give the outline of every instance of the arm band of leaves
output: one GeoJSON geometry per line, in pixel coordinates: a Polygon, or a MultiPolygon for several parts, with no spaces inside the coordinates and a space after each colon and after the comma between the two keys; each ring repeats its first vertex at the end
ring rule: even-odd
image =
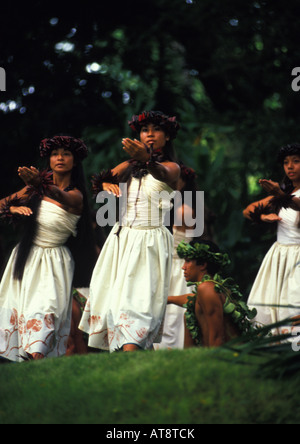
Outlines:
{"type": "Polygon", "coordinates": [[[98,195],[99,192],[103,191],[103,183],[119,184],[118,174],[114,175],[113,174],[111,170],[106,170],[104,171],[103,171],[99,174],[95,174],[92,178],[92,188],[94,197],[98,195]]]}
{"type": "Polygon", "coordinates": [[[18,219],[19,219],[20,216],[16,215],[14,215],[10,212],[10,208],[13,206],[20,206],[24,203],[20,197],[19,199],[17,194],[15,198],[10,197],[6,198],[4,202],[0,207],[0,219],[1,219],[10,223],[18,219]]]}
{"type": "Polygon", "coordinates": [[[276,213],[280,213],[279,212],[282,208],[286,209],[292,206],[294,196],[295,198],[296,196],[295,195],[285,194],[285,195],[276,197],[278,196],[273,197],[270,201],[270,204],[274,209],[276,213]]]}
{"type": "Polygon", "coordinates": [[[51,171],[49,171],[45,170],[40,172],[40,182],[38,186],[29,185],[27,188],[27,194],[29,199],[36,195],[41,199],[48,193],[52,184],[53,186],[53,176],[51,171]]]}
{"type": "Polygon", "coordinates": [[[264,214],[269,214],[271,210],[270,204],[266,207],[260,204],[259,205],[255,207],[254,211],[249,213],[249,215],[251,219],[252,222],[256,224],[262,224],[263,222],[260,217],[264,214]]]}

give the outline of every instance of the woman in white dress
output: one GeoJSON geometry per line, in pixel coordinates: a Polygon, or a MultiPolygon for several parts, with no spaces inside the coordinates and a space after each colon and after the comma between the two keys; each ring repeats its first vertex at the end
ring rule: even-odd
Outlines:
{"type": "MultiPolygon", "coordinates": [[[[56,136],[51,139],[44,139],[40,145],[40,155],[48,159],[51,172],[41,173],[35,168],[19,167],[19,175],[26,185],[20,192],[0,201],[2,212],[10,216],[27,217],[27,227],[21,241],[12,253],[0,284],[0,357],[13,361],[22,361],[26,359],[40,359],[46,357],[61,356],[65,354],[70,329],[72,301],[72,288],[74,269],[74,260],[66,243],[71,236],[76,236],[79,220],[82,228],[88,217],[87,199],[81,162],[87,156],[87,148],[81,140],[66,136],[56,136]]],[[[78,243],[82,240],[81,233],[78,233],[78,243]]]]}
{"type": "MultiPolygon", "coordinates": [[[[285,176],[283,186],[270,180],[261,180],[259,184],[271,195],[261,201],[253,203],[244,210],[244,216],[255,221],[266,223],[278,223],[277,240],[265,257],[250,293],[248,305],[257,309],[258,313],[255,320],[258,324],[267,325],[290,318],[295,318],[300,315],[300,217],[300,144],[292,144],[281,148],[279,152],[279,161],[283,165],[285,176]]],[[[290,328],[282,327],[278,333],[290,332],[290,328]]]]}
{"type": "Polygon", "coordinates": [[[163,223],[165,213],[170,210],[170,203],[180,172],[180,167],[173,159],[171,142],[176,136],[179,126],[174,117],[169,117],[160,112],[151,111],[135,116],[129,124],[131,128],[140,134],[140,140],[123,139],[123,148],[132,159],[117,166],[111,172],[97,178],[103,190],[119,195],[120,191],[115,179],[117,174],[119,182],[128,183],[127,211],[113,228],[102,250],[93,274],[90,287],[90,295],[79,327],[89,334],[89,346],[113,352],[117,350],[130,351],[141,349],[151,349],[159,333],[167,301],[173,249],[173,237],[163,223]]]}

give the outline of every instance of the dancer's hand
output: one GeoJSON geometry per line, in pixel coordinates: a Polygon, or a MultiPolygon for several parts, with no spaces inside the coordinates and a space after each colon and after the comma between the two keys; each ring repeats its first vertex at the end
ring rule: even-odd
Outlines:
{"type": "Polygon", "coordinates": [[[12,206],[10,208],[10,213],[14,215],[29,216],[31,216],[33,213],[31,209],[27,207],[23,206],[18,207],[12,206]]]}
{"type": "Polygon", "coordinates": [[[261,217],[262,222],[270,223],[274,223],[283,220],[277,214],[273,213],[271,214],[262,214],[261,217]]]}
{"type": "Polygon", "coordinates": [[[18,169],[18,173],[20,177],[24,182],[27,185],[35,186],[35,187],[39,186],[40,182],[40,175],[39,170],[38,170],[34,167],[29,167],[31,168],[25,167],[19,167],[18,169]]]}
{"type": "Polygon", "coordinates": [[[122,140],[122,142],[124,151],[126,151],[132,159],[143,162],[147,162],[150,158],[150,154],[147,152],[147,148],[144,143],[141,142],[135,139],[133,140],[126,138],[122,140]]]}
{"type": "Polygon", "coordinates": [[[120,197],[122,194],[119,185],[115,184],[107,183],[102,183],[103,191],[109,192],[107,193],[111,194],[115,195],[113,196],[120,197]]]}
{"type": "Polygon", "coordinates": [[[285,195],[284,194],[284,193],[281,189],[279,183],[275,182],[271,180],[262,179],[258,181],[260,182],[259,183],[264,190],[269,194],[275,196],[285,195]]]}

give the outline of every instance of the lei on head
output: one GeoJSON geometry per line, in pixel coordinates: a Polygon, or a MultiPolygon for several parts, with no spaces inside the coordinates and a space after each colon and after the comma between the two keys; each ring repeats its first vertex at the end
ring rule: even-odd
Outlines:
{"type": "Polygon", "coordinates": [[[43,139],[41,142],[39,147],[40,155],[42,158],[50,156],[52,150],[63,148],[69,150],[73,153],[77,155],[78,159],[81,161],[85,159],[88,155],[88,149],[82,140],[69,136],[54,136],[53,138],[43,139]]]}
{"type": "Polygon", "coordinates": [[[166,115],[159,111],[143,111],[141,114],[133,116],[131,121],[128,122],[128,123],[132,130],[137,131],[135,132],[140,132],[141,128],[146,124],[151,123],[158,125],[166,132],[167,132],[171,139],[175,139],[180,126],[176,119],[176,116],[170,117],[166,115]]]}
{"type": "Polygon", "coordinates": [[[217,253],[210,251],[210,246],[206,244],[202,243],[196,243],[192,246],[193,245],[187,244],[184,240],[178,245],[177,250],[178,256],[181,258],[193,260],[202,260],[218,265],[222,268],[230,264],[231,262],[227,253],[223,254],[221,253],[217,253]]]}

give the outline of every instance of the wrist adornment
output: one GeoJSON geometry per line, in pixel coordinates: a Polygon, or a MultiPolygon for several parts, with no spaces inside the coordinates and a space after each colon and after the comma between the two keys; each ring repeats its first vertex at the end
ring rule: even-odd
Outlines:
{"type": "Polygon", "coordinates": [[[39,173],[39,184],[37,185],[29,185],[27,188],[27,194],[30,200],[33,196],[38,196],[41,200],[50,190],[51,185],[53,185],[53,175],[52,171],[44,170],[40,172],[39,173]]]}
{"type": "Polygon", "coordinates": [[[261,224],[264,222],[261,220],[261,216],[264,214],[270,214],[271,210],[271,206],[269,205],[266,206],[266,207],[260,204],[255,207],[254,211],[249,213],[251,220],[254,224],[261,224]]]}
{"type": "Polygon", "coordinates": [[[160,150],[156,150],[154,153],[152,149],[150,152],[150,158],[146,163],[147,168],[150,167],[150,168],[157,167],[160,165],[161,154],[162,154],[160,150]]]}
{"type": "Polygon", "coordinates": [[[160,163],[157,161],[152,159],[147,162],[146,163],[146,167],[149,168],[155,168],[160,166],[160,163]]]}
{"type": "Polygon", "coordinates": [[[103,191],[103,183],[119,184],[119,179],[117,174],[114,175],[111,170],[103,170],[102,172],[93,176],[92,177],[92,186],[93,196],[96,197],[99,193],[99,192],[103,191]]]}
{"type": "Polygon", "coordinates": [[[289,194],[288,194],[284,194],[282,195],[273,197],[270,201],[270,205],[274,208],[274,212],[278,214],[279,212],[282,208],[286,209],[291,207],[293,202],[293,198],[297,196],[289,194]]]}
{"type": "Polygon", "coordinates": [[[19,215],[15,215],[11,213],[10,208],[14,206],[20,206],[23,204],[23,200],[16,195],[14,198],[10,197],[6,198],[4,202],[0,207],[0,219],[5,221],[9,223],[11,223],[15,221],[21,217],[19,215]]]}

